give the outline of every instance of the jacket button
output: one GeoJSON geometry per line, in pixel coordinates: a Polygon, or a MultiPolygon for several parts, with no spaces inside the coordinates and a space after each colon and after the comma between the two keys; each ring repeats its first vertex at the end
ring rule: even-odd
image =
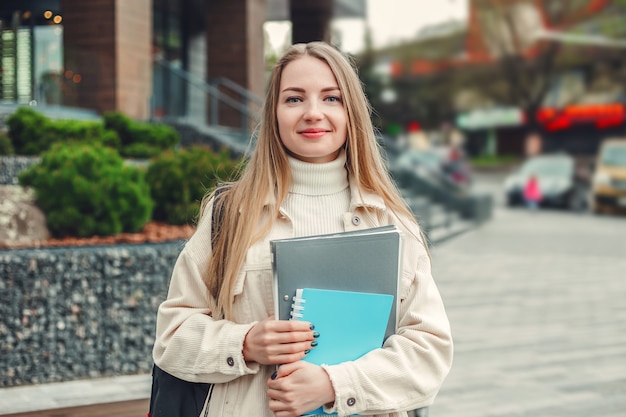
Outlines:
{"type": "Polygon", "coordinates": [[[349,398],[348,398],[346,402],[348,406],[354,406],[356,402],[355,398],[351,397],[349,398]]]}
{"type": "Polygon", "coordinates": [[[234,359],[232,357],[228,357],[227,360],[227,364],[232,367],[233,365],[234,367],[234,359]]]}
{"type": "Polygon", "coordinates": [[[353,225],[357,226],[360,225],[361,221],[361,220],[358,216],[354,216],[353,215],[352,220],[353,225]]]}

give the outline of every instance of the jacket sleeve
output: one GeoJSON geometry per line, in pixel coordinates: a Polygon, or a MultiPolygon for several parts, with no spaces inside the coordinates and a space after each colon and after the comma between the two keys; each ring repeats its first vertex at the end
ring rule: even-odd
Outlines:
{"type": "MultiPolygon", "coordinates": [[[[242,375],[258,373],[260,366],[255,363],[247,363],[242,356],[243,344],[246,334],[255,323],[238,324],[231,321],[213,319],[211,308],[214,302],[203,280],[203,275],[208,269],[211,251],[211,217],[208,213],[203,218],[194,234],[182,250],[174,266],[169,286],[167,298],[157,309],[156,338],[153,350],[153,358],[156,365],[167,372],[181,379],[192,382],[219,383],[228,382],[242,375]]],[[[212,203],[205,209],[211,214],[212,203]]]]}
{"type": "MultiPolygon", "coordinates": [[[[339,416],[354,414],[377,414],[421,408],[432,403],[451,367],[453,348],[450,327],[442,300],[431,273],[430,257],[422,242],[408,233],[404,244],[403,273],[400,290],[400,307],[396,334],[389,337],[385,342],[383,348],[372,351],[355,361],[334,365],[323,365],[334,387],[336,399],[332,407],[326,407],[325,412],[337,412],[339,416]]],[[[419,231],[413,230],[414,235],[419,237],[419,231]]]]}

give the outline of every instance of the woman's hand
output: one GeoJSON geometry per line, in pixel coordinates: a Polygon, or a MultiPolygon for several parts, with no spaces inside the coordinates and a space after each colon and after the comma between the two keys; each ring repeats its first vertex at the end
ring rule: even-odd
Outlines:
{"type": "Polygon", "coordinates": [[[268,382],[269,409],[278,417],[294,417],[315,409],[325,404],[332,404],[335,400],[334,390],[328,374],[319,366],[303,361],[300,361],[280,366],[278,370],[268,382]]]}
{"type": "Polygon", "coordinates": [[[313,348],[316,344],[314,334],[310,323],[302,321],[275,320],[271,317],[258,323],[252,327],[244,339],[243,352],[245,361],[253,361],[265,365],[277,365],[290,363],[301,359],[305,356],[305,352],[313,348]]]}

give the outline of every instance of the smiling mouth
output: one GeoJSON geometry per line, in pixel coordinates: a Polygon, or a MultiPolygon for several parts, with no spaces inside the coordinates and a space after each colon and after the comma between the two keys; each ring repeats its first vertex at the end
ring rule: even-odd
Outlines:
{"type": "Polygon", "coordinates": [[[321,137],[328,133],[330,131],[323,129],[305,129],[307,130],[300,131],[299,134],[307,138],[312,139],[320,138],[321,137]]]}

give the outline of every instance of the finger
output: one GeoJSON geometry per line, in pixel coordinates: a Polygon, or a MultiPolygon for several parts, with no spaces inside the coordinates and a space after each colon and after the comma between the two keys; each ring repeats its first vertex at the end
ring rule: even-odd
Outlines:
{"type": "Polygon", "coordinates": [[[303,352],[297,352],[299,353],[287,354],[283,354],[275,356],[268,356],[268,364],[278,365],[282,365],[291,363],[299,361],[307,355],[303,352]]]}
{"type": "Polygon", "coordinates": [[[276,379],[282,378],[287,376],[298,370],[306,367],[311,365],[305,362],[300,361],[296,361],[291,363],[287,363],[279,367],[276,372],[276,379]]]}
{"type": "Polygon", "coordinates": [[[283,345],[306,342],[311,343],[316,338],[316,334],[311,331],[276,331],[276,329],[264,329],[254,329],[250,334],[250,340],[254,343],[260,346],[283,345]]]}
{"type": "Polygon", "coordinates": [[[297,331],[306,332],[310,332],[314,330],[314,326],[310,322],[294,320],[274,320],[267,324],[273,327],[272,328],[279,332],[299,332],[297,331]]]}
{"type": "Polygon", "coordinates": [[[275,399],[272,399],[270,396],[270,399],[268,403],[270,409],[277,417],[279,416],[283,416],[288,415],[289,409],[286,404],[279,400],[275,399]]]}
{"type": "Polygon", "coordinates": [[[274,344],[281,344],[285,345],[292,344],[306,343],[310,345],[316,338],[310,331],[304,332],[291,331],[293,332],[273,333],[267,333],[260,338],[263,338],[267,345],[274,344]]]}

